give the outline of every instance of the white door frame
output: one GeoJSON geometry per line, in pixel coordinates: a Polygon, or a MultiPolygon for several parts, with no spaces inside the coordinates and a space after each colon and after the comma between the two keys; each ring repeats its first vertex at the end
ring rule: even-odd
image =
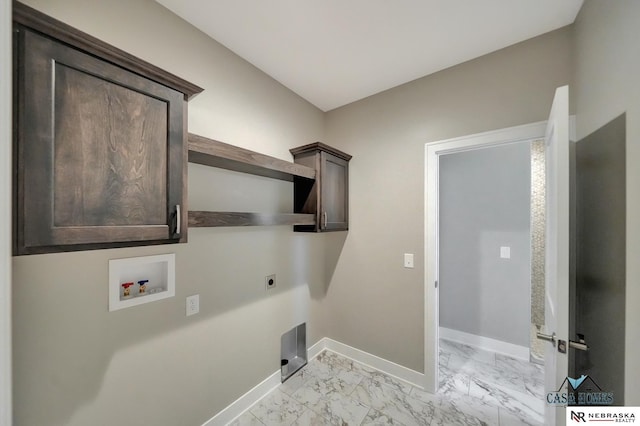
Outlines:
{"type": "Polygon", "coordinates": [[[11,206],[12,192],[11,180],[12,172],[12,121],[11,116],[12,102],[11,91],[12,81],[11,77],[12,65],[12,5],[10,0],[0,0],[0,73],[3,77],[0,81],[0,207],[0,262],[0,426],[10,426],[12,422],[11,337],[11,230],[12,210],[11,206]]]}
{"type": "Polygon", "coordinates": [[[547,121],[534,123],[486,132],[434,142],[426,143],[425,148],[425,295],[424,323],[425,325],[424,350],[425,391],[436,393],[438,386],[438,341],[439,319],[438,308],[439,302],[438,290],[435,285],[438,278],[438,219],[439,155],[447,154],[537,139],[544,139],[547,121]]]}

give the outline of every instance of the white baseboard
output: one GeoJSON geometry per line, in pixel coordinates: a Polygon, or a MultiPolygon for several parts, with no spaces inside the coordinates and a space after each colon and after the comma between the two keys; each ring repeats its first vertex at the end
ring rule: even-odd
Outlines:
{"type": "Polygon", "coordinates": [[[386,374],[407,382],[412,385],[424,390],[424,383],[425,379],[424,374],[358,349],[328,338],[324,338],[326,344],[325,348],[346,357],[380,371],[386,374]]]}
{"type": "Polygon", "coordinates": [[[457,342],[506,355],[523,360],[528,362],[530,358],[530,351],[528,347],[521,346],[491,338],[472,334],[456,330],[443,327],[439,327],[439,337],[445,339],[457,342]]]}
{"type": "Polygon", "coordinates": [[[308,349],[308,361],[315,358],[323,351],[328,348],[327,347],[326,342],[327,338],[322,338],[308,349]]]}
{"type": "Polygon", "coordinates": [[[281,381],[281,373],[279,369],[264,380],[239,398],[202,425],[203,426],[221,426],[226,425],[242,414],[271,391],[280,385],[281,381]]]}
{"type": "MultiPolygon", "coordinates": [[[[308,349],[308,361],[312,360],[325,350],[329,350],[406,382],[421,389],[424,389],[424,374],[418,372],[366,352],[325,337],[321,339],[308,349]]],[[[280,385],[280,371],[279,369],[264,380],[221,411],[201,426],[221,426],[226,425],[241,415],[266,395],[280,385]]]]}

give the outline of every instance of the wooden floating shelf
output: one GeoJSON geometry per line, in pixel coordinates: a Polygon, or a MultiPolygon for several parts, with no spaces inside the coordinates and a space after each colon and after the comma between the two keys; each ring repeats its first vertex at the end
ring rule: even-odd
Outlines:
{"type": "Polygon", "coordinates": [[[271,213],[226,212],[194,211],[188,212],[188,227],[221,227],[244,226],[261,226],[284,225],[315,225],[315,214],[271,213]]]}
{"type": "Polygon", "coordinates": [[[316,176],[315,169],[262,154],[190,133],[188,137],[189,162],[272,178],[289,181],[293,181],[294,177],[300,177],[314,180],[316,176]]]}
{"type": "MultiPolygon", "coordinates": [[[[190,133],[188,137],[188,158],[189,162],[277,179],[294,182],[294,178],[305,178],[311,185],[316,178],[316,169],[307,166],[283,160],[190,133]]],[[[299,225],[316,225],[316,214],[274,213],[233,212],[190,211],[188,215],[188,227],[223,227],[246,226],[299,225]]]]}

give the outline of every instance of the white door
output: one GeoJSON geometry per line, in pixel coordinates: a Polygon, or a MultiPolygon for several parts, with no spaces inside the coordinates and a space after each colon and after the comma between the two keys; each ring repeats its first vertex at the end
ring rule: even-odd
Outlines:
{"type": "MultiPolygon", "coordinates": [[[[545,333],[568,342],[569,324],[569,221],[570,214],[569,199],[570,192],[569,117],[568,86],[563,86],[556,90],[546,131],[546,235],[545,264],[545,333]]],[[[557,341],[547,343],[545,353],[545,392],[557,391],[564,382],[568,372],[568,359],[566,353],[559,353],[557,341]]],[[[565,425],[565,409],[547,404],[545,408],[545,425],[565,425]]]]}
{"type": "Polygon", "coordinates": [[[11,294],[11,199],[12,189],[11,177],[12,165],[11,161],[12,129],[11,111],[12,105],[11,87],[12,41],[12,27],[11,23],[12,15],[12,3],[8,0],[0,0],[0,73],[3,77],[0,81],[0,205],[4,206],[0,214],[0,426],[8,426],[12,424],[12,399],[11,392],[12,388],[11,373],[11,294]]]}

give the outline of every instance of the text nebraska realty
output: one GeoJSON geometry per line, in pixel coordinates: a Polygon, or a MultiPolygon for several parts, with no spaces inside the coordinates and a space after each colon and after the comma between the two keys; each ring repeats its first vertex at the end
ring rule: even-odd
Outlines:
{"type": "Polygon", "coordinates": [[[572,410],[572,420],[580,422],[581,421],[587,422],[590,421],[603,421],[616,422],[631,423],[635,423],[636,419],[634,413],[622,412],[617,413],[613,412],[592,412],[586,413],[587,420],[584,419],[584,413],[580,412],[575,413],[577,414],[574,418],[574,413],[572,410]]]}

